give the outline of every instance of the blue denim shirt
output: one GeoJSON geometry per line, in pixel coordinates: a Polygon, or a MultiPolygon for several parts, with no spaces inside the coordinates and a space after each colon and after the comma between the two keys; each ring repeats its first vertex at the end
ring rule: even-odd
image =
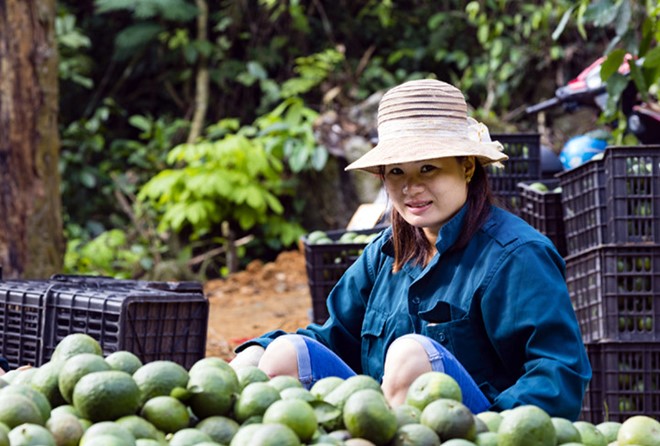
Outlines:
{"type": "MultiPolygon", "coordinates": [[[[408,333],[420,333],[437,340],[456,356],[492,403],[491,409],[499,411],[523,404],[535,404],[553,415],[575,420],[579,415],[585,390],[591,376],[591,369],[565,282],[565,263],[549,240],[521,219],[495,206],[489,218],[463,250],[448,251],[461,231],[466,206],[440,230],[436,245],[438,253],[426,267],[407,264],[399,273],[392,273],[393,253],[390,239],[391,228],[385,229],[380,236],[367,246],[358,260],[349,268],[330,293],[327,302],[330,317],[323,326],[313,324],[297,332],[318,340],[336,352],[356,372],[382,379],[385,354],[389,345],[397,338],[408,333]]],[[[249,342],[264,346],[284,332],[277,330],[249,342]]]]}

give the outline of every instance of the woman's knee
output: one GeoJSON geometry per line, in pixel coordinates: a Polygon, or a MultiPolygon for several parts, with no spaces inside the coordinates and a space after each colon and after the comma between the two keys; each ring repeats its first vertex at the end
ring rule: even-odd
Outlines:
{"type": "Polygon", "coordinates": [[[384,393],[392,405],[397,405],[403,403],[408,389],[414,380],[421,375],[432,370],[428,355],[423,345],[415,337],[405,336],[394,341],[388,349],[385,361],[383,381],[382,385],[384,393]]]}
{"type": "Polygon", "coordinates": [[[281,375],[289,375],[298,378],[298,366],[297,351],[294,343],[288,337],[297,335],[287,335],[276,338],[269,344],[259,362],[258,367],[266,373],[270,377],[281,375]]]}
{"type": "Polygon", "coordinates": [[[423,372],[431,370],[431,365],[428,357],[428,353],[422,343],[414,336],[406,335],[395,340],[390,346],[387,351],[385,362],[385,370],[398,371],[403,373],[410,372],[423,372]]]}

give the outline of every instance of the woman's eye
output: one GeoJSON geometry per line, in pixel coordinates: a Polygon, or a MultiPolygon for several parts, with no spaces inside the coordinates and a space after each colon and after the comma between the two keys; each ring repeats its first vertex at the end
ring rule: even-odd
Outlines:
{"type": "Polygon", "coordinates": [[[429,172],[436,169],[436,166],[430,165],[423,165],[420,170],[420,171],[424,173],[425,172],[429,172]]]}
{"type": "Polygon", "coordinates": [[[393,175],[399,175],[403,173],[402,169],[396,167],[391,169],[390,169],[389,173],[393,175]]]}

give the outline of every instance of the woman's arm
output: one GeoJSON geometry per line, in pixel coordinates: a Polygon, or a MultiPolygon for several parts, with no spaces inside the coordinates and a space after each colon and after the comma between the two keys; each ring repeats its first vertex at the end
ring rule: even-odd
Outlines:
{"type": "Polygon", "coordinates": [[[554,415],[577,420],[587,385],[591,377],[591,369],[565,282],[563,259],[552,248],[542,243],[534,242],[523,244],[512,251],[493,275],[482,298],[482,309],[486,330],[496,351],[505,364],[509,365],[507,372],[519,376],[515,384],[500,393],[493,403],[493,409],[501,410],[522,404],[534,404],[554,415]]]}
{"type": "MultiPolygon", "coordinates": [[[[327,299],[329,318],[323,325],[311,324],[303,329],[299,329],[296,333],[311,337],[324,344],[336,353],[354,370],[359,373],[361,369],[361,329],[367,303],[377,272],[383,261],[383,256],[381,248],[384,241],[382,234],[366,247],[360,256],[346,271],[331,291],[327,299]]],[[[266,333],[258,338],[253,339],[238,347],[236,351],[242,353],[247,346],[258,345],[265,348],[276,338],[286,333],[280,329],[266,333]]]]}

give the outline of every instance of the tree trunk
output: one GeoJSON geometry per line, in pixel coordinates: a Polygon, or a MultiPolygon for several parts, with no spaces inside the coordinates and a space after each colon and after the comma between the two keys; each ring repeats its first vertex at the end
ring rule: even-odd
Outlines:
{"type": "Polygon", "coordinates": [[[58,60],[54,27],[55,15],[55,0],[0,0],[0,263],[3,269],[3,278],[44,278],[61,270],[64,248],[61,213],[60,185],[58,172],[59,142],[57,123],[58,105],[58,60]]]}
{"type": "MultiPolygon", "coordinates": [[[[195,105],[190,132],[186,143],[193,144],[202,132],[208,106],[209,98],[209,85],[210,81],[207,57],[204,54],[200,53],[197,71],[195,105]]],[[[201,43],[208,41],[207,21],[209,17],[208,6],[205,0],[196,0],[196,4],[199,10],[199,15],[197,19],[197,27],[198,31],[197,40],[201,43]]]]}

